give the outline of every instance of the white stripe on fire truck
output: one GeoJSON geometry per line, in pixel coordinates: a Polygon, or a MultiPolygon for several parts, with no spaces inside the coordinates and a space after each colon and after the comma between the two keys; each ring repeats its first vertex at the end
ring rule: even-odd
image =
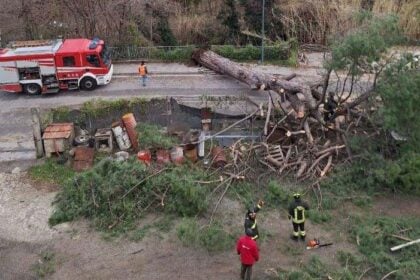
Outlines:
{"type": "Polygon", "coordinates": [[[57,67],[57,69],[64,70],[76,70],[83,69],[81,70],[86,69],[103,69],[99,67],[69,67],[71,68],[67,67],[57,67]]]}

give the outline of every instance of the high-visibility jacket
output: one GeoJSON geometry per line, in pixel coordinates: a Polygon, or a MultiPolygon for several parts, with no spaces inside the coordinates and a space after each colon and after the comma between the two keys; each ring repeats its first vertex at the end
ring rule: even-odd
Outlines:
{"type": "Polygon", "coordinates": [[[145,76],[147,74],[147,70],[146,65],[141,65],[138,69],[138,71],[140,75],[141,76],[145,76]]]}
{"type": "MultiPolygon", "coordinates": [[[[259,234],[258,229],[256,218],[255,219],[251,219],[249,216],[249,213],[252,211],[247,211],[249,212],[246,215],[244,225],[245,231],[246,233],[246,229],[249,228],[251,229],[253,233],[252,238],[253,239],[255,240],[259,238],[259,234]]],[[[258,205],[252,209],[249,209],[253,211],[252,212],[256,213],[262,208],[258,205]]]]}
{"type": "Polygon", "coordinates": [[[253,265],[255,262],[259,260],[259,249],[257,243],[250,237],[246,235],[244,235],[238,240],[236,248],[237,252],[240,256],[241,260],[241,263],[247,265],[253,265]]]}
{"type": "Polygon", "coordinates": [[[297,224],[299,224],[305,222],[305,211],[310,209],[307,203],[299,199],[295,199],[289,206],[289,207],[288,211],[290,216],[292,217],[292,221],[297,224]]]}

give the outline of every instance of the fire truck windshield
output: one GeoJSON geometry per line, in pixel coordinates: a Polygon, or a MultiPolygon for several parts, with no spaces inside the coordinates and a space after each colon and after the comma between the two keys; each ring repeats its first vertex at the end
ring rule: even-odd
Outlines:
{"type": "Polygon", "coordinates": [[[110,68],[111,64],[111,55],[109,50],[106,45],[104,45],[102,51],[100,52],[100,56],[104,64],[109,68],[110,68]]]}

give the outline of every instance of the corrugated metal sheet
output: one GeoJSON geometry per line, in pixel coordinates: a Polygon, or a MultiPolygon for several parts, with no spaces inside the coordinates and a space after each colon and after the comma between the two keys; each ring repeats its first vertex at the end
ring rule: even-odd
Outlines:
{"type": "Polygon", "coordinates": [[[73,123],[56,123],[54,124],[50,124],[45,130],[43,135],[43,139],[51,139],[68,138],[71,136],[74,129],[74,127],[73,123]]]}

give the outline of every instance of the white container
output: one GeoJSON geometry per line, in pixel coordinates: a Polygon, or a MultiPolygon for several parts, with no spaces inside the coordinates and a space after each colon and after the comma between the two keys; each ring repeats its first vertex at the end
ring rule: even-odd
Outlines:
{"type": "Polygon", "coordinates": [[[198,152],[198,156],[201,158],[203,158],[205,155],[205,143],[206,133],[205,131],[201,131],[199,138],[198,152]]]}
{"type": "Polygon", "coordinates": [[[131,143],[128,135],[126,131],[120,126],[116,126],[112,128],[112,130],[116,139],[118,146],[120,150],[126,150],[130,148],[131,147],[131,143]]]}

